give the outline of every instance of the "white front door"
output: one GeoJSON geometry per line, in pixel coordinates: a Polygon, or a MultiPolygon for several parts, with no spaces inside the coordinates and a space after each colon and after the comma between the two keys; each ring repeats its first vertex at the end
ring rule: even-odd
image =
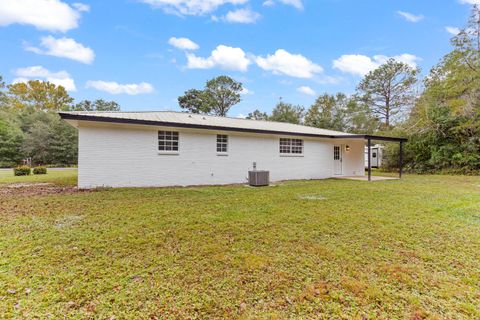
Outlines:
{"type": "Polygon", "coordinates": [[[334,148],[334,174],[337,175],[341,175],[343,174],[342,161],[342,149],[340,145],[335,145],[334,148]]]}

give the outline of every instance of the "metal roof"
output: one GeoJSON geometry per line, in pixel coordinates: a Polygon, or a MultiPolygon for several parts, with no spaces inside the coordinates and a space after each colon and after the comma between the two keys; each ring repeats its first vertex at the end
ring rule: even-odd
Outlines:
{"type": "Polygon", "coordinates": [[[168,111],[140,112],[109,112],[87,111],[73,111],[71,112],[59,112],[61,118],[67,120],[90,121],[137,124],[148,125],[192,128],[218,130],[248,132],[261,133],[318,137],[335,138],[364,138],[364,135],[357,135],[336,131],[294,124],[289,123],[247,119],[215,116],[168,111]]]}
{"type": "Polygon", "coordinates": [[[147,112],[103,112],[75,111],[73,112],[61,112],[61,114],[67,114],[92,117],[92,120],[104,118],[138,120],[156,122],[163,122],[179,124],[197,125],[219,127],[226,127],[240,129],[245,129],[262,130],[284,132],[300,133],[322,135],[345,135],[347,133],[288,123],[268,121],[215,116],[195,114],[180,112],[165,111],[147,112]]]}

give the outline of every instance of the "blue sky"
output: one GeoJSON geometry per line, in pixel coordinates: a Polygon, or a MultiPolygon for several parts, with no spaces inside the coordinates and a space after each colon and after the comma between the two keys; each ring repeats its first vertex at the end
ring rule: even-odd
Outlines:
{"type": "Polygon", "coordinates": [[[7,82],[35,79],[46,79],[64,85],[76,100],[102,98],[119,102],[124,110],[178,110],[177,97],[190,88],[202,88],[206,80],[219,75],[226,74],[242,82],[247,90],[242,95],[243,101],[231,109],[229,116],[240,116],[257,109],[270,111],[281,96],[285,102],[310,106],[318,94],[340,92],[353,93],[356,85],[363,75],[390,56],[421,68],[425,75],[451,48],[449,41],[456,29],[464,26],[472,4],[480,2],[476,0],[237,0],[118,0],[114,1],[64,0],[0,0],[0,72],[7,82]]]}

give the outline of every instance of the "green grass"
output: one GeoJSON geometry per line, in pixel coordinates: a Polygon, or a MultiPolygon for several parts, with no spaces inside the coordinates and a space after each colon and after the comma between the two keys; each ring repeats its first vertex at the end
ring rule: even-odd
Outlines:
{"type": "MultiPolygon", "coordinates": [[[[455,319],[480,318],[480,177],[407,175],[403,181],[367,182],[336,180],[289,182],[273,187],[255,189],[242,186],[150,189],[113,189],[65,194],[54,194],[32,197],[20,192],[16,195],[0,193],[0,318],[30,318],[119,319],[351,319],[455,319]]],[[[75,178],[62,177],[59,181],[71,181],[75,178]]]]}
{"type": "Polygon", "coordinates": [[[4,184],[27,183],[52,183],[57,185],[66,186],[72,186],[76,185],[77,177],[76,178],[77,171],[76,169],[62,170],[53,170],[47,169],[47,175],[34,175],[32,174],[28,176],[14,176],[13,170],[0,170],[0,185],[4,184]]]}

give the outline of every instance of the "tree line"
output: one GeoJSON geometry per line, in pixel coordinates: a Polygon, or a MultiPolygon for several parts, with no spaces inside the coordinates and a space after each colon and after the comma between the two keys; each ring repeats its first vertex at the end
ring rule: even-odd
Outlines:
{"type": "Polygon", "coordinates": [[[0,75],[0,167],[7,167],[15,165],[27,159],[31,159],[32,163],[63,166],[76,164],[78,152],[78,139],[76,130],[59,118],[58,111],[117,111],[121,108],[116,102],[99,99],[94,101],[85,100],[75,103],[73,99],[62,86],[57,86],[52,83],[34,80],[23,83],[17,83],[6,85],[0,75]]]}

